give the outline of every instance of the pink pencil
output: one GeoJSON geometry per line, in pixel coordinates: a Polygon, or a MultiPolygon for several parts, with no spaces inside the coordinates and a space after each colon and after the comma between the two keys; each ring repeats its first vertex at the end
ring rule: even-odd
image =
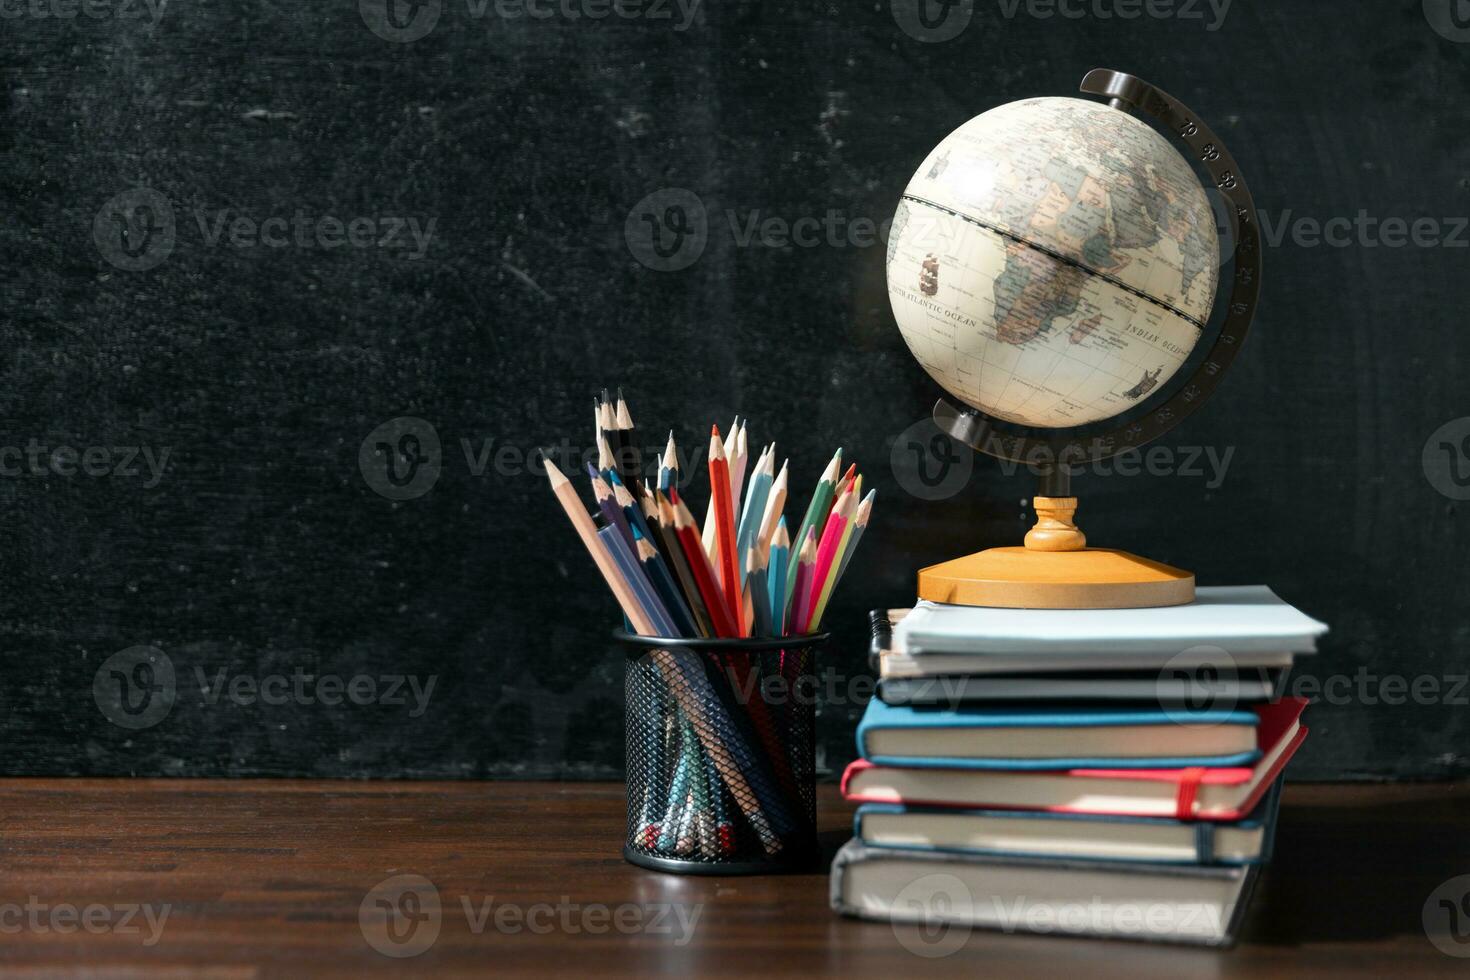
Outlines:
{"type": "Polygon", "coordinates": [[[816,533],[815,529],[810,527],[798,553],[793,594],[793,604],[787,623],[791,635],[800,635],[801,625],[808,619],[810,588],[817,554],[816,533]]]}
{"type": "Polygon", "coordinates": [[[810,594],[804,606],[804,615],[801,621],[801,632],[806,633],[810,628],[810,620],[817,606],[824,583],[833,570],[842,538],[853,511],[853,492],[850,485],[833,508],[824,528],[809,588],[810,594]]]}

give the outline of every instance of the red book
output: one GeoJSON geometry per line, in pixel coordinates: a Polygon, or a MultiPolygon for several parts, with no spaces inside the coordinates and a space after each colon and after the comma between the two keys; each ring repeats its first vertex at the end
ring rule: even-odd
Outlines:
{"type": "Polygon", "coordinates": [[[1308,701],[1301,698],[1289,698],[1258,708],[1261,719],[1256,735],[1262,758],[1251,767],[1199,767],[1146,770],[1112,769],[1077,769],[1050,771],[1020,771],[879,766],[861,759],[850,764],[841,782],[844,798],[855,802],[979,808],[1039,810],[1053,812],[1162,817],[1186,820],[1235,821],[1249,814],[1309,734],[1299,719],[1308,701]]]}

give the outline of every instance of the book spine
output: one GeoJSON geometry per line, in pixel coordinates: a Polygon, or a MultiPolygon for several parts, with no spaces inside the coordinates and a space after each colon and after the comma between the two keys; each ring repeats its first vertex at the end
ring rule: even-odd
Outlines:
{"type": "Polygon", "coordinates": [[[1196,863],[1203,865],[1213,864],[1215,859],[1214,846],[1215,829],[1214,825],[1196,822],[1195,830],[1196,863]]]}

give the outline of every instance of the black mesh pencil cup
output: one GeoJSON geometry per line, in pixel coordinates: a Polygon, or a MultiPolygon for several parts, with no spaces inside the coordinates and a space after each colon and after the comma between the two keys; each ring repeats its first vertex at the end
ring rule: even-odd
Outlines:
{"type": "Polygon", "coordinates": [[[825,632],[801,637],[700,640],[635,636],[619,629],[614,636],[625,645],[627,828],[623,857],[635,865],[662,871],[690,874],[745,874],[808,867],[817,861],[815,809],[815,653],[829,636],[825,632]]]}

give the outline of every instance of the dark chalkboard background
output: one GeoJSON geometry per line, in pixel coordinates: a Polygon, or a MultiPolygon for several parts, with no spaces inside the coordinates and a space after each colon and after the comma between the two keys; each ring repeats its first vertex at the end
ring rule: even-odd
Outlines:
{"type": "MultiPolygon", "coordinates": [[[[862,672],[865,609],[911,600],[916,567],[1020,537],[1033,482],[981,458],[957,495],[922,500],[901,433],[925,416],[938,390],[907,353],[886,306],[881,246],[870,239],[927,149],[973,113],[1023,96],[1072,93],[1087,68],[1108,65],[1149,79],[1184,100],[1224,135],[1249,179],[1268,226],[1264,303],[1249,345],[1217,397],[1164,443],[1232,453],[1226,473],[1079,477],[1089,537],[1193,568],[1203,583],[1265,582],[1334,628],[1304,675],[1347,678],[1311,715],[1312,737],[1292,772],[1298,778],[1434,777],[1470,772],[1467,744],[1467,513],[1453,466],[1470,467],[1465,421],[1425,446],[1439,427],[1470,414],[1465,377],[1470,144],[1470,47],[1434,4],[1236,1],[1225,8],[1178,0],[1170,17],[1110,18],[1111,1],[1065,18],[1048,4],[979,0],[957,38],[923,30],[903,3],[707,3],[624,19],[533,18],[463,0],[320,3],[94,0],[79,12],[65,0],[5,5],[0,180],[3,327],[0,630],[0,772],[64,774],[595,777],[621,772],[621,660],[605,638],[615,609],[525,454],[565,438],[585,450],[594,390],[621,383],[650,443],[672,425],[687,450],[738,412],[789,455],[802,496],[839,443],[880,491],[878,516],[832,614],[834,671],[862,672]],[[648,268],[627,238],[679,188],[696,194],[709,218],[703,253],[685,269],[648,268]],[[443,447],[405,499],[359,451],[378,426],[397,418],[443,447]],[[373,678],[343,705],[250,703],[215,686],[297,674],[373,678]],[[1365,213],[1371,221],[1433,219],[1435,244],[1393,246],[1365,231],[1335,245],[1312,241],[1311,224],[1365,213]],[[154,687],[174,673],[172,709],[162,718],[102,710],[93,693],[152,671],[154,687]],[[744,237],[750,221],[827,218],[837,230],[805,245],[744,237]],[[389,703],[393,676],[435,681],[425,708],[389,703]],[[1434,678],[1439,694],[1405,699],[1381,675],[1434,678]],[[152,201],[154,221],[122,240],[118,209],[152,201]],[[430,235],[420,254],[407,222],[430,235]]],[[[851,758],[852,700],[823,709],[824,765],[851,758]]]]}

